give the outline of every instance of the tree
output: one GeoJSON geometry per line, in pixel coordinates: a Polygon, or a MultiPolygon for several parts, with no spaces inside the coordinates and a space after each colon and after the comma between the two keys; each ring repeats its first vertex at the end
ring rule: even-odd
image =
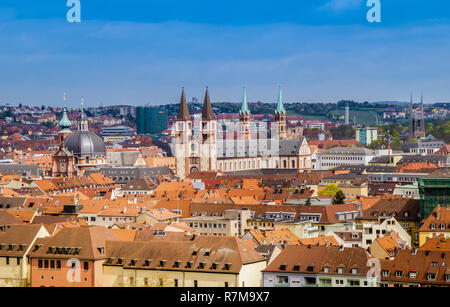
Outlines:
{"type": "Polygon", "coordinates": [[[328,185],[317,193],[319,194],[317,195],[322,196],[333,196],[338,192],[339,188],[337,184],[333,183],[328,185]]]}
{"type": "Polygon", "coordinates": [[[338,204],[344,204],[344,201],[346,197],[344,192],[343,191],[339,189],[333,197],[332,203],[335,205],[338,204]]]}

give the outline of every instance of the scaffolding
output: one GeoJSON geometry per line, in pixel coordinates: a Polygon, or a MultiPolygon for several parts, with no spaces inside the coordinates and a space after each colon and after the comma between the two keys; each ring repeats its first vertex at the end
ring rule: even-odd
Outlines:
{"type": "Polygon", "coordinates": [[[444,206],[450,205],[450,177],[424,177],[419,179],[419,183],[418,184],[419,188],[420,200],[420,212],[422,220],[428,217],[437,205],[444,206]]]}

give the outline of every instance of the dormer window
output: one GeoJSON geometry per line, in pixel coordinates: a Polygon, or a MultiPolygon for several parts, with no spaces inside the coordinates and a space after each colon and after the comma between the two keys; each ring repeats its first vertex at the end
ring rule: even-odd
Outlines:
{"type": "Polygon", "coordinates": [[[145,262],[145,266],[148,267],[149,267],[152,261],[151,259],[146,259],[145,262]]]}
{"type": "Polygon", "coordinates": [[[440,224],[440,228],[442,229],[445,229],[446,227],[446,225],[444,224],[440,224]]]}
{"type": "Polygon", "coordinates": [[[343,274],[344,269],[341,267],[337,269],[337,273],[339,274],[343,274]]]}
{"type": "Polygon", "coordinates": [[[427,273],[427,280],[436,280],[436,274],[434,273],[427,273]]]}
{"type": "Polygon", "coordinates": [[[174,264],[174,268],[179,268],[181,261],[175,261],[174,264]]]}
{"type": "Polygon", "coordinates": [[[396,277],[403,277],[403,271],[396,271],[396,277]]]}
{"type": "Polygon", "coordinates": [[[409,278],[414,279],[417,277],[417,272],[413,271],[409,273],[409,278]]]}
{"type": "Polygon", "coordinates": [[[352,268],[351,272],[353,272],[351,273],[355,275],[358,274],[358,268],[352,268]]]}
{"type": "Polygon", "coordinates": [[[409,217],[409,212],[407,211],[403,213],[405,214],[404,215],[405,217],[409,217]]]}
{"type": "Polygon", "coordinates": [[[207,263],[204,262],[200,262],[199,264],[199,268],[202,269],[206,268],[205,267],[205,264],[207,263]]]}
{"type": "Polygon", "coordinates": [[[430,227],[431,229],[435,229],[436,227],[436,225],[435,224],[431,224],[430,227]]]}
{"type": "Polygon", "coordinates": [[[230,270],[231,266],[231,263],[226,263],[224,267],[225,270],[230,270]]]}
{"type": "Polygon", "coordinates": [[[295,271],[299,271],[300,269],[300,264],[296,264],[295,266],[294,264],[293,270],[295,271]]]}
{"type": "Polygon", "coordinates": [[[382,273],[383,278],[384,277],[388,277],[390,275],[390,271],[388,270],[383,270],[382,273]]]}
{"type": "Polygon", "coordinates": [[[324,267],[323,270],[324,273],[329,273],[330,271],[330,267],[326,266],[328,267],[324,267]]]}
{"type": "Polygon", "coordinates": [[[281,264],[280,266],[280,270],[285,271],[287,266],[286,264],[281,264]]]}
{"type": "Polygon", "coordinates": [[[218,264],[219,263],[216,262],[212,263],[211,268],[211,269],[216,270],[218,266],[218,264]]]}
{"type": "Polygon", "coordinates": [[[160,260],[160,267],[164,267],[166,262],[168,261],[166,260],[160,260]]]}

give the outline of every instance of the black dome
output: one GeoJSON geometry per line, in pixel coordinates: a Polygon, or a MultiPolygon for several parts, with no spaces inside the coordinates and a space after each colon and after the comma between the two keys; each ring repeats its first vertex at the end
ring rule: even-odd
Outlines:
{"type": "Polygon", "coordinates": [[[64,142],[65,148],[77,156],[97,156],[106,155],[106,147],[104,143],[100,137],[96,134],[92,132],[86,131],[76,131],[67,137],[64,142]]]}

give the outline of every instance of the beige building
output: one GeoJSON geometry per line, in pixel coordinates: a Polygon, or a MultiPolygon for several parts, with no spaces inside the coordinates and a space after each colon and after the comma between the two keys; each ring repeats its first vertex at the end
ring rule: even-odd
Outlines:
{"type": "Polygon", "coordinates": [[[257,287],[261,286],[261,272],[266,266],[266,259],[261,255],[249,247],[238,238],[229,236],[222,237],[210,236],[200,236],[191,241],[174,242],[166,241],[120,242],[106,242],[106,253],[107,259],[103,267],[103,285],[107,287],[257,287]]]}
{"type": "Polygon", "coordinates": [[[50,235],[43,225],[22,225],[20,224],[11,226],[3,232],[0,232],[0,287],[22,287],[30,285],[30,265],[27,258],[29,254],[34,248],[35,242],[40,238],[49,237],[50,235]]]}
{"type": "Polygon", "coordinates": [[[142,211],[136,218],[136,223],[140,224],[153,225],[156,223],[169,223],[169,224],[178,222],[180,215],[166,209],[159,208],[161,209],[147,210],[142,210],[142,211]]]}
{"type": "Polygon", "coordinates": [[[222,216],[208,216],[190,217],[181,220],[190,226],[189,227],[197,231],[198,234],[203,235],[226,236],[242,236],[249,229],[247,222],[251,217],[251,210],[225,210],[222,216]]]}

